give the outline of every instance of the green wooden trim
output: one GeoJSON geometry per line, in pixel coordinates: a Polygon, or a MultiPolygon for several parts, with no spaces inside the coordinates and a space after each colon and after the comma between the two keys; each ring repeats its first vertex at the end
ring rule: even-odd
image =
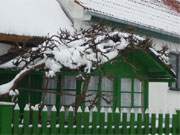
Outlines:
{"type": "Polygon", "coordinates": [[[134,107],[134,79],[131,78],[131,107],[134,107]]]}
{"type": "Polygon", "coordinates": [[[96,105],[99,111],[100,111],[101,101],[101,88],[102,80],[102,76],[99,76],[98,88],[97,92],[98,98],[97,105],[96,105]]]}
{"type": "Polygon", "coordinates": [[[119,77],[114,77],[114,83],[113,87],[114,85],[113,90],[113,110],[117,109],[116,108],[116,107],[120,107],[120,88],[119,77]]]}
{"type": "Polygon", "coordinates": [[[146,110],[149,106],[149,84],[147,80],[146,79],[143,83],[144,97],[143,95],[144,103],[144,109],[146,110]]]}

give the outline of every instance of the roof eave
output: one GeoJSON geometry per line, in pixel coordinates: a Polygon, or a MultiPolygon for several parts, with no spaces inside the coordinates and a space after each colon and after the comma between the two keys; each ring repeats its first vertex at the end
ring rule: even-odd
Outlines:
{"type": "Polygon", "coordinates": [[[180,35],[179,35],[175,33],[168,32],[160,29],[149,27],[151,26],[145,26],[135,23],[124,20],[111,17],[107,16],[108,15],[103,15],[99,13],[96,13],[87,9],[85,10],[89,10],[88,11],[91,16],[99,17],[100,18],[109,20],[114,22],[127,24],[133,26],[143,29],[148,30],[159,33],[160,34],[166,35],[170,37],[176,38],[180,40],[180,35]]]}

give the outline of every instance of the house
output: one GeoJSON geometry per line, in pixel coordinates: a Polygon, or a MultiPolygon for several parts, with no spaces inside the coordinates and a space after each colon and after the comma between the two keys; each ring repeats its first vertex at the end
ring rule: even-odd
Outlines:
{"type": "MultiPolygon", "coordinates": [[[[160,2],[153,2],[142,0],[117,0],[119,1],[101,0],[97,1],[93,0],[62,0],[49,2],[48,0],[39,0],[37,6],[37,2],[30,0],[25,2],[22,0],[15,0],[11,2],[7,0],[3,3],[11,6],[15,9],[17,17],[14,18],[17,20],[8,21],[15,17],[12,13],[8,14],[6,6],[2,5],[0,15],[3,19],[2,23],[0,23],[0,43],[11,45],[16,44],[34,46],[42,42],[48,33],[53,34],[60,28],[68,29],[72,32],[72,25],[76,28],[87,27],[91,24],[96,23],[101,23],[118,28],[120,28],[124,31],[128,31],[147,36],[152,38],[157,48],[168,44],[169,49],[173,51],[178,50],[178,45],[180,42],[179,23],[180,19],[179,14],[171,10],[160,2]],[[20,6],[22,4],[28,7],[20,6]],[[39,41],[34,44],[33,41],[39,41]],[[50,6],[52,9],[48,10],[50,6]]],[[[117,58],[113,63],[107,63],[103,65],[101,71],[94,71],[89,82],[89,95],[86,99],[91,101],[93,96],[94,97],[99,94],[106,95],[96,102],[100,107],[111,107],[129,108],[127,109],[135,108],[144,110],[149,109],[153,112],[164,111],[170,110],[175,111],[176,107],[180,106],[176,103],[178,98],[180,95],[178,91],[171,91],[168,84],[173,81],[174,76],[171,70],[165,66],[163,62],[158,59],[152,51],[137,50],[133,50],[126,54],[128,63],[121,58],[117,58]],[[137,65],[137,69],[133,67],[137,65]]],[[[81,87],[79,80],[76,79],[77,72],[71,71],[65,69],[55,78],[45,78],[42,72],[37,71],[25,78],[19,85],[21,92],[19,98],[22,106],[24,107],[26,103],[36,104],[41,102],[41,100],[47,104],[58,104],[67,106],[72,105],[76,101],[76,97],[81,87]],[[42,93],[43,85],[47,84],[48,91],[42,93]],[[59,90],[65,90],[65,95],[61,96],[58,96],[59,90]]],[[[1,70],[1,84],[7,81],[18,71],[1,70]]],[[[174,83],[170,83],[172,88],[174,83]]],[[[171,57],[178,56],[177,54],[171,57]]],[[[173,66],[175,69],[177,66],[173,66]]]]}
{"type": "Polygon", "coordinates": [[[173,112],[180,107],[179,100],[180,95],[179,90],[180,85],[179,78],[179,60],[180,28],[180,16],[179,12],[172,10],[172,8],[164,4],[163,1],[155,0],[150,1],[148,0],[97,0],[99,1],[93,0],[62,0],[60,1],[63,6],[66,12],[72,19],[75,26],[78,27],[86,26],[89,23],[103,23],[107,24],[111,26],[120,28],[126,31],[132,31],[141,35],[147,36],[147,37],[151,38],[156,48],[160,48],[164,46],[168,47],[170,54],[169,58],[173,68],[176,73],[177,77],[177,81],[173,83],[155,82],[153,81],[149,83],[149,107],[150,111],[155,112],[173,112]]]}

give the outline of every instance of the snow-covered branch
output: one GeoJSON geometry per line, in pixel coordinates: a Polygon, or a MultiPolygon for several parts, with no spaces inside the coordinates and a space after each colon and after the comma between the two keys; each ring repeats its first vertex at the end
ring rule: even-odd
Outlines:
{"type": "MultiPolygon", "coordinates": [[[[42,44],[29,50],[28,52],[23,55],[18,57],[12,61],[3,65],[9,68],[12,62],[14,67],[20,68],[21,71],[16,76],[13,80],[6,84],[0,85],[0,95],[7,93],[10,89],[15,89],[17,83],[28,73],[33,69],[39,68],[40,65],[45,71],[47,76],[50,77],[55,76],[56,72],[60,72],[62,68],[66,68],[74,70],[78,70],[86,74],[90,74],[91,70],[96,69],[100,65],[113,59],[119,55],[121,55],[121,52],[127,49],[132,48],[140,48],[145,50],[151,47],[149,40],[136,35],[118,31],[119,30],[113,30],[107,27],[102,26],[98,25],[94,25],[88,29],[83,29],[78,32],[70,33],[66,31],[61,31],[56,35],[50,37],[42,44]]],[[[4,67],[2,64],[0,67],[4,67]]]]}

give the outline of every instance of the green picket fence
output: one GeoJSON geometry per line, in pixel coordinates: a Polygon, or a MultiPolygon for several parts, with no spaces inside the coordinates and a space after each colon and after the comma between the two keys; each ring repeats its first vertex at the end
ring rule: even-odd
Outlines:
{"type": "Polygon", "coordinates": [[[169,115],[171,114],[151,114],[147,112],[146,114],[140,113],[136,113],[132,111],[131,113],[124,112],[120,112],[118,108],[114,111],[110,108],[106,111],[102,107],[99,113],[96,107],[91,110],[87,107],[83,109],[79,107],[76,113],[73,107],[66,108],[62,107],[58,112],[55,106],[52,107],[50,112],[50,107],[43,106],[43,109],[39,109],[38,106],[32,107],[26,105],[23,112],[21,112],[17,104],[12,110],[12,106],[7,106],[0,105],[0,134],[3,135],[9,134],[12,135],[51,135],[61,134],[64,135],[73,135],[78,134],[76,135],[101,134],[110,134],[108,135],[115,134],[133,134],[131,135],[138,134],[136,135],[145,134],[165,134],[169,135],[170,134],[175,135],[180,134],[180,110],[175,114],[169,115]]]}

